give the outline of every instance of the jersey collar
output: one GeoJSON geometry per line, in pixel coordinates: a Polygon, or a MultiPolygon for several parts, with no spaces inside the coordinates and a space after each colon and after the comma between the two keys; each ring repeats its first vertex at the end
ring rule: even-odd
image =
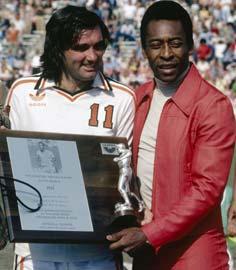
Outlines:
{"type": "MultiPolygon", "coordinates": [[[[104,91],[112,91],[112,88],[109,82],[109,81],[102,72],[98,72],[93,82],[92,87],[93,88],[98,88],[104,91]]],[[[51,81],[46,80],[41,77],[40,77],[36,84],[35,89],[36,91],[37,89],[37,94],[39,94],[44,90],[49,87],[52,88],[50,87],[54,88],[55,86],[55,84],[51,81]]],[[[76,92],[75,94],[77,94],[76,92]]]]}
{"type": "Polygon", "coordinates": [[[92,85],[92,87],[97,88],[99,88],[106,91],[112,91],[112,88],[108,80],[102,72],[98,72],[96,76],[92,85]]]}

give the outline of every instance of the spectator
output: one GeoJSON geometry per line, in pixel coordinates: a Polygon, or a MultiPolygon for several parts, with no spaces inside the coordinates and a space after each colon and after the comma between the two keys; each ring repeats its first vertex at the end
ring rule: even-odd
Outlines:
{"type": "Polygon", "coordinates": [[[197,49],[197,60],[208,60],[211,56],[212,52],[211,48],[207,45],[206,41],[207,40],[203,38],[200,40],[200,44],[198,48],[197,49]]]}

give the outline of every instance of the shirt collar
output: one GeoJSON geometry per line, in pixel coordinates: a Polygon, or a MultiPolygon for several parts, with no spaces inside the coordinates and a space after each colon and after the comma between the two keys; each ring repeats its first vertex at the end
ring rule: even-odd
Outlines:
{"type": "MultiPolygon", "coordinates": [[[[102,90],[108,91],[112,91],[112,88],[109,82],[109,81],[102,72],[98,72],[93,82],[92,87],[93,88],[98,88],[102,90]]],[[[35,89],[35,91],[36,89],[38,94],[44,90],[49,87],[54,87],[54,83],[51,81],[47,81],[41,77],[40,77],[36,84],[35,89]]]]}
{"type": "Polygon", "coordinates": [[[199,95],[199,89],[203,79],[194,64],[191,64],[190,68],[187,74],[184,79],[179,86],[178,89],[172,98],[173,100],[180,109],[187,115],[189,115],[196,102],[197,95],[199,95]]]}
{"type": "Polygon", "coordinates": [[[96,76],[92,85],[93,88],[99,88],[106,91],[112,91],[112,88],[108,80],[102,72],[98,72],[96,76]]]}
{"type": "MultiPolygon", "coordinates": [[[[191,63],[188,72],[175,93],[171,98],[180,109],[187,115],[189,115],[196,101],[196,97],[199,91],[199,88],[201,84],[202,80],[202,78],[194,64],[191,63]]],[[[153,80],[141,86],[139,91],[140,95],[138,99],[138,106],[147,96],[150,100],[152,98],[152,94],[156,86],[155,78],[153,80]]]]}
{"type": "Polygon", "coordinates": [[[177,90],[179,86],[182,82],[184,79],[184,78],[188,72],[190,68],[190,64],[188,64],[188,65],[184,71],[180,74],[174,82],[169,82],[167,83],[162,81],[155,77],[156,88],[166,96],[168,97],[173,95],[177,90]]]}

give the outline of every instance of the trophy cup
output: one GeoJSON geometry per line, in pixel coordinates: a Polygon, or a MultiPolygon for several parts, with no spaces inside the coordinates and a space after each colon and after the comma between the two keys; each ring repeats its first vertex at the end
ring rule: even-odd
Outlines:
{"type": "Polygon", "coordinates": [[[118,201],[115,205],[114,215],[115,217],[112,226],[118,229],[120,229],[138,225],[137,217],[138,218],[137,213],[141,213],[144,209],[144,203],[135,193],[131,191],[130,187],[133,173],[130,165],[131,161],[131,154],[132,156],[131,150],[126,148],[124,144],[117,144],[117,151],[120,155],[112,160],[117,163],[119,167],[119,171],[118,190],[124,202],[122,203],[118,201]],[[134,200],[137,207],[134,206],[134,200]]]}

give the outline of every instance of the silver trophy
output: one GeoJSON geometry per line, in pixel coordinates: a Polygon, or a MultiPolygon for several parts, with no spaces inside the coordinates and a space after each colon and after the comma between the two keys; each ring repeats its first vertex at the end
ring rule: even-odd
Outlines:
{"type": "MultiPolygon", "coordinates": [[[[131,223],[127,220],[133,220],[132,223],[137,220],[136,212],[142,212],[144,209],[144,204],[142,200],[133,192],[131,192],[130,188],[132,176],[132,170],[130,165],[131,163],[131,157],[132,155],[131,150],[126,148],[124,144],[118,144],[117,147],[117,151],[120,155],[112,160],[117,163],[119,167],[119,171],[118,190],[124,202],[123,203],[119,202],[115,204],[115,208],[114,213],[116,218],[122,218],[122,222],[127,223],[131,223]],[[132,202],[135,200],[137,204],[137,209],[134,208],[132,202]]],[[[127,224],[122,224],[125,226],[130,226],[127,224]]]]}

